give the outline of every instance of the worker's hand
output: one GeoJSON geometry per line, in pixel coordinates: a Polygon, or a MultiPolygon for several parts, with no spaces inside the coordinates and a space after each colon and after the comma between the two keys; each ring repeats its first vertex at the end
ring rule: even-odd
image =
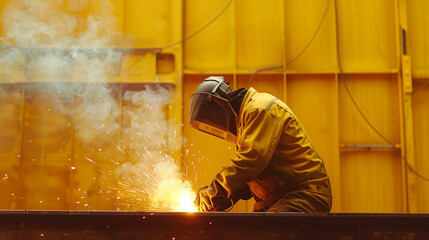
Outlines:
{"type": "Polygon", "coordinates": [[[208,193],[209,186],[202,186],[198,191],[195,201],[195,206],[197,207],[199,211],[204,212],[209,211],[213,211],[214,207],[212,205],[210,197],[208,193]]]}
{"type": "Polygon", "coordinates": [[[220,194],[213,185],[207,186],[209,187],[205,186],[199,189],[195,202],[195,206],[197,207],[199,211],[203,212],[210,211],[227,211],[231,209],[233,205],[233,201],[230,199],[225,198],[222,194],[220,194]]]}

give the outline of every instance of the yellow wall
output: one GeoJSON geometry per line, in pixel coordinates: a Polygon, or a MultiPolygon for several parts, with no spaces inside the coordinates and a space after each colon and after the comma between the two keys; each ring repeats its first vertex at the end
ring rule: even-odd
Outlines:
{"type": "MultiPolygon", "coordinates": [[[[258,1],[254,0],[159,0],[112,0],[118,29],[126,35],[123,47],[137,48],[123,54],[119,70],[109,75],[109,80],[116,88],[115,97],[122,107],[121,97],[127,89],[143,88],[140,83],[163,83],[171,87],[174,93],[167,116],[175,124],[183,124],[176,137],[184,146],[175,150],[173,140],[168,145],[185,178],[190,181],[195,189],[207,184],[234,154],[235,146],[194,130],[188,124],[189,99],[198,84],[206,77],[212,75],[223,75],[233,88],[247,87],[252,74],[260,68],[279,67],[278,69],[258,72],[250,84],[259,91],[270,93],[285,101],[293,110],[303,124],[324,160],[332,182],[334,201],[333,212],[429,212],[429,183],[409,171],[407,162],[424,177],[429,177],[427,124],[428,119],[429,43],[426,31],[429,25],[429,18],[425,11],[429,6],[426,0],[307,0],[303,1],[287,0],[258,1]],[[406,92],[407,66],[403,64],[404,55],[409,56],[413,92],[406,92]],[[348,91],[370,122],[389,142],[380,137],[361,116],[351,99],[348,91]],[[406,28],[408,53],[403,54],[399,26],[406,28]],[[226,10],[211,24],[198,31],[222,11],[226,10]],[[168,46],[185,38],[185,43],[168,46]],[[397,149],[382,147],[393,143],[397,149]],[[356,149],[355,145],[375,145],[356,149]]],[[[11,209],[114,209],[127,210],[127,200],[118,199],[119,193],[106,190],[116,182],[108,173],[115,165],[108,159],[115,146],[107,144],[101,153],[88,151],[77,141],[73,131],[67,124],[72,122],[69,116],[42,111],[55,102],[27,93],[22,82],[29,81],[28,76],[18,66],[0,67],[4,95],[0,93],[1,127],[4,131],[0,136],[0,192],[6,197],[0,198],[0,208],[11,209]],[[97,167],[85,160],[84,156],[98,161],[97,167]],[[90,191],[103,192],[89,196],[90,191]]],[[[241,201],[232,211],[252,211],[252,202],[241,201]]],[[[68,106],[71,111],[78,111],[80,106],[68,106]]],[[[86,14],[98,11],[94,5],[86,14]]],[[[2,0],[1,7],[12,0],[2,0]]],[[[122,136],[114,136],[119,142],[122,136]]]]}
{"type": "MultiPolygon", "coordinates": [[[[407,10],[409,46],[409,54],[411,57],[411,62],[413,82],[413,91],[410,93],[413,106],[411,114],[413,118],[412,122],[408,121],[407,124],[414,124],[414,136],[415,166],[421,175],[427,178],[429,174],[429,166],[427,160],[429,156],[428,147],[428,130],[427,126],[428,114],[428,92],[429,88],[427,88],[429,81],[429,38],[425,32],[429,22],[429,18],[423,9],[429,8],[429,2],[422,0],[413,0],[407,2],[407,10]]],[[[429,212],[429,207],[426,203],[429,198],[429,185],[428,181],[417,178],[415,188],[411,190],[416,197],[416,210],[419,212],[429,212]]]]}

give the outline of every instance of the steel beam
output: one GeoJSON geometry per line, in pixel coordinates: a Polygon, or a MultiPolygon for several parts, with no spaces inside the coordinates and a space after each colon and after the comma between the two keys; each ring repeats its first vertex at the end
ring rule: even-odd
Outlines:
{"type": "Polygon", "coordinates": [[[429,239],[429,214],[334,214],[268,213],[227,213],[223,212],[207,213],[136,212],[39,211],[0,211],[0,240],[64,239],[93,240],[103,240],[124,239],[128,240],[147,239],[172,239],[176,240],[181,239],[285,239],[293,240],[308,239],[350,240],[365,239],[429,239]]]}

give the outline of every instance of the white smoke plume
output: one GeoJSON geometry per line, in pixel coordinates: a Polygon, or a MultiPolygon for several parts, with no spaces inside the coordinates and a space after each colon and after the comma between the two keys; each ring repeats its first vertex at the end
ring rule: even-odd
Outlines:
{"type": "MultiPolygon", "coordinates": [[[[179,203],[172,201],[174,192],[190,188],[190,184],[182,181],[179,168],[167,150],[174,130],[166,116],[167,107],[172,96],[170,91],[159,86],[139,91],[127,91],[121,96],[112,84],[108,84],[109,78],[119,74],[122,57],[122,53],[115,48],[130,45],[123,41],[124,35],[118,31],[118,22],[114,15],[114,5],[107,0],[11,0],[2,11],[3,36],[0,40],[0,75],[3,82],[24,82],[25,92],[29,95],[42,96],[52,102],[57,113],[71,118],[75,137],[83,148],[112,144],[117,150],[117,156],[109,156],[118,163],[118,169],[110,169],[110,178],[118,178],[118,186],[109,186],[121,196],[128,199],[131,205],[141,203],[152,204],[150,208],[161,210],[174,210],[179,203]],[[115,142],[112,136],[121,136],[121,142],[115,142]]],[[[6,88],[0,83],[0,95],[5,95],[6,88]]],[[[143,209],[140,205],[130,209],[143,209]]]]}
{"type": "Polygon", "coordinates": [[[46,82],[50,84],[26,84],[26,91],[45,96],[55,100],[55,108],[62,114],[75,114],[77,135],[84,145],[99,139],[100,132],[114,134],[119,130],[119,124],[114,120],[120,117],[120,108],[117,102],[113,97],[107,83],[108,77],[112,73],[111,69],[119,68],[122,54],[111,47],[123,44],[118,41],[117,21],[113,14],[114,6],[109,1],[101,0],[86,1],[82,0],[65,1],[53,0],[15,0],[6,5],[2,13],[2,18],[4,34],[0,61],[3,70],[11,66],[18,66],[19,71],[9,72],[8,76],[13,77],[16,72],[22,72],[25,76],[27,82],[46,82]],[[78,11],[96,6],[98,10],[91,14],[83,15],[78,11]],[[76,103],[77,111],[71,112],[66,106],[76,103]],[[94,82],[98,84],[87,84],[94,82]]]}
{"type": "Polygon", "coordinates": [[[132,157],[131,160],[116,169],[115,173],[120,176],[119,183],[119,191],[125,196],[130,196],[134,198],[150,204],[152,210],[170,210],[193,211],[192,200],[193,196],[190,183],[182,180],[179,168],[172,157],[167,153],[169,137],[169,124],[165,113],[171,99],[171,92],[164,88],[159,87],[154,89],[149,88],[144,91],[137,92],[133,91],[127,91],[124,95],[123,119],[124,125],[123,136],[126,141],[124,144],[132,157]]]}

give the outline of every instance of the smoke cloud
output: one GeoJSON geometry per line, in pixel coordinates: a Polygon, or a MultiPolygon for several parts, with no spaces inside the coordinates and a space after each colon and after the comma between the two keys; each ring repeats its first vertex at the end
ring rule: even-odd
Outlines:
{"type": "MultiPolygon", "coordinates": [[[[94,147],[110,144],[112,149],[116,149],[116,155],[108,157],[117,163],[115,168],[108,170],[108,177],[116,181],[117,185],[109,186],[109,189],[118,193],[118,199],[126,198],[130,209],[144,209],[173,210],[178,203],[171,202],[171,194],[180,189],[190,189],[190,184],[182,181],[179,168],[168,152],[168,142],[175,138],[171,120],[167,120],[166,113],[172,97],[171,90],[158,86],[147,87],[141,91],[125,91],[122,95],[122,90],[109,83],[109,78],[118,74],[121,66],[122,54],[116,47],[133,45],[128,42],[124,43],[124,35],[118,31],[118,22],[114,14],[114,5],[107,0],[13,0],[4,7],[1,19],[3,23],[3,37],[0,41],[0,74],[4,82],[12,83],[23,82],[26,95],[43,98],[53,103],[53,111],[73,120],[68,124],[74,127],[74,139],[85,149],[89,151],[94,147]],[[118,143],[113,136],[121,136],[118,143]],[[139,204],[150,204],[150,206],[136,206],[139,204]]],[[[7,84],[0,85],[0,97],[7,94],[7,84]]],[[[98,160],[107,161],[100,155],[97,159],[85,158],[92,161],[97,169],[98,160]]],[[[91,198],[90,193],[81,197],[91,198]]],[[[101,193],[107,189],[98,189],[101,193]]],[[[86,206],[90,209],[98,206],[86,206]]]]}
{"type": "Polygon", "coordinates": [[[120,107],[112,95],[107,83],[109,77],[112,73],[110,69],[119,69],[122,54],[111,47],[122,45],[119,38],[120,34],[117,30],[117,21],[113,14],[114,6],[109,1],[97,0],[86,1],[80,0],[69,1],[47,0],[16,0],[10,2],[3,10],[2,17],[4,33],[2,51],[0,62],[3,70],[15,65],[15,72],[9,72],[8,76],[12,78],[19,72],[24,73],[26,82],[46,82],[50,84],[26,84],[26,90],[30,93],[55,99],[55,108],[62,114],[70,115],[75,114],[77,135],[84,144],[93,142],[100,137],[101,133],[115,134],[120,128],[116,120],[120,115],[120,107]],[[79,11],[97,8],[92,13],[85,15],[79,11]],[[76,104],[78,111],[71,112],[67,106],[76,104]]]}

